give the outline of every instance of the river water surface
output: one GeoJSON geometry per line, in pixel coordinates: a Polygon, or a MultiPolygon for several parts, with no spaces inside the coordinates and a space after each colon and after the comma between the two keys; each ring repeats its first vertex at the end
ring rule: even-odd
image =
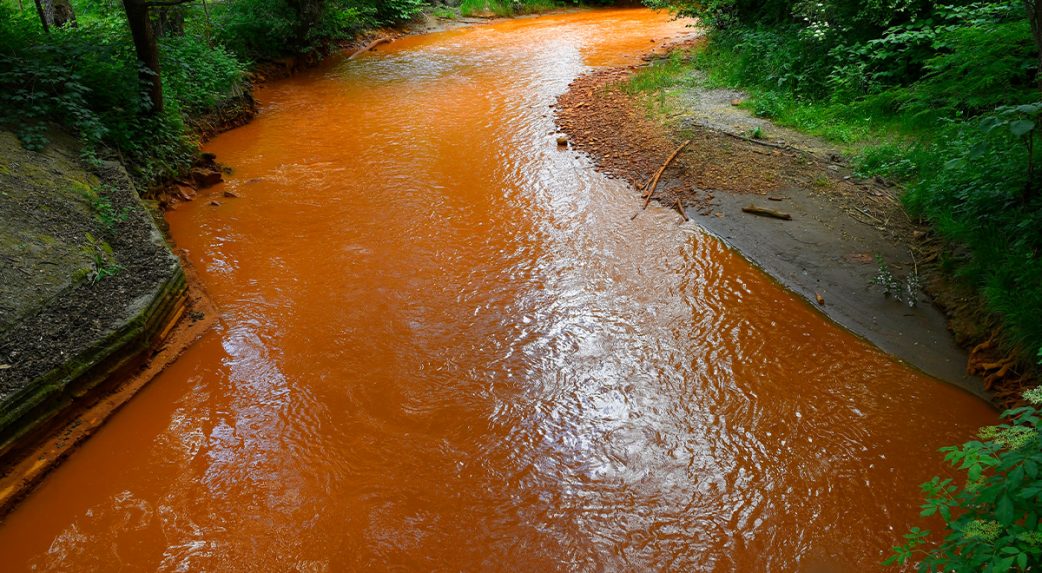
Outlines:
{"type": "Polygon", "coordinates": [[[652,208],[633,222],[636,192],[595,172],[588,159],[555,146],[551,104],[573,78],[595,66],[633,64],[652,42],[690,33],[682,24],[645,10],[585,12],[521,19],[403,39],[350,62],[341,60],[264,88],[257,121],[219,137],[207,147],[236,171],[213,194],[220,207],[203,197],[168,214],[171,230],[221,310],[220,323],[71,457],[0,528],[0,571],[57,571],[875,571],[892,541],[917,518],[918,484],[941,469],[937,447],[961,441],[995,417],[989,408],[966,393],[910,370],[833,324],[722,245],[665,209],[652,208]]]}

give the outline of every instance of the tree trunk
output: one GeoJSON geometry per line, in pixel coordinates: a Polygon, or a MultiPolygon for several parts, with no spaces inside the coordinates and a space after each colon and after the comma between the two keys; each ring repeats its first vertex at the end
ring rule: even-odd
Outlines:
{"type": "Polygon", "coordinates": [[[157,115],[163,111],[163,98],[158,48],[149,17],[149,10],[142,0],[123,0],[124,6],[138,59],[141,65],[139,72],[140,83],[144,86],[148,86],[148,92],[151,105],[150,114],[157,115]]]}
{"type": "Polygon", "coordinates": [[[49,27],[45,11],[43,5],[41,4],[41,0],[35,0],[35,3],[40,21],[45,33],[49,33],[49,27]]]}
{"type": "Polygon", "coordinates": [[[49,29],[54,27],[54,5],[53,0],[42,0],[43,12],[43,16],[49,29]]]}

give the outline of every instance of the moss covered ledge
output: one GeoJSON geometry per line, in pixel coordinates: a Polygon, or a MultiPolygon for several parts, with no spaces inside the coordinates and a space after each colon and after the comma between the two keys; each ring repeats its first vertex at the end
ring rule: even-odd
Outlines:
{"type": "Polygon", "coordinates": [[[78,147],[72,139],[56,136],[42,153],[25,150],[11,133],[0,131],[0,364],[0,472],[36,440],[100,398],[124,376],[144,362],[171,320],[183,309],[186,289],[185,274],[121,166],[111,162],[89,169],[79,160],[78,147]]]}

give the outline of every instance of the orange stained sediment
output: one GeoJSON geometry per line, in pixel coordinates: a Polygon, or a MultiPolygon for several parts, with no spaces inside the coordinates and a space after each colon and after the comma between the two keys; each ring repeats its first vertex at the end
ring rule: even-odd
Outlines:
{"type": "Polygon", "coordinates": [[[995,417],[989,407],[963,392],[910,370],[830,322],[715,240],[654,206],[633,222],[636,192],[593,171],[589,159],[556,147],[551,104],[573,78],[594,66],[634,63],[654,40],[690,34],[684,23],[646,10],[615,10],[527,18],[402,39],[350,62],[340,60],[262,89],[260,117],[207,145],[235,173],[209,194],[168,214],[173,237],[189,254],[221,312],[219,326],[183,356],[65,463],[0,528],[0,569],[7,571],[873,571],[900,533],[917,520],[918,484],[942,469],[937,447],[965,440],[995,417]]]}

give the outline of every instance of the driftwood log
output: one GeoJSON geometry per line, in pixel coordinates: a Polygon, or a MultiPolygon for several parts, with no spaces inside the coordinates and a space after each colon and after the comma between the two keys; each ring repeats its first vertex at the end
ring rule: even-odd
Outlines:
{"type": "Polygon", "coordinates": [[[784,220],[792,220],[792,216],[790,214],[766,208],[760,207],[750,204],[749,206],[741,208],[743,212],[755,215],[760,216],[784,220]]]}
{"type": "Polygon", "coordinates": [[[646,209],[656,189],[660,179],[666,169],[670,164],[679,154],[683,149],[691,143],[691,140],[687,140],[680,145],[666,160],[653,177],[644,197],[645,200],[642,206],[642,210],[646,209]]]}
{"type": "Polygon", "coordinates": [[[352,60],[364,53],[369,51],[377,46],[382,44],[391,42],[393,39],[386,37],[381,37],[371,42],[348,57],[348,61],[352,60]]]}

